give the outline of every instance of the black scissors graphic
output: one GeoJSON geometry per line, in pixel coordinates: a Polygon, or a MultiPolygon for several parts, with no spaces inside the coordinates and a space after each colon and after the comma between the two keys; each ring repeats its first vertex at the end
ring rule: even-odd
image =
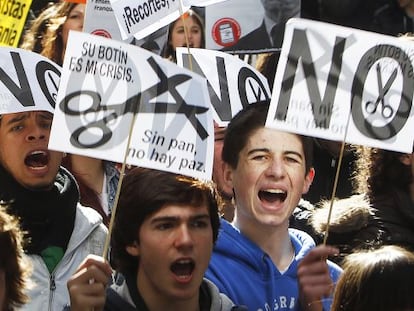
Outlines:
{"type": "Polygon", "coordinates": [[[381,114],[384,118],[389,118],[393,115],[394,111],[390,105],[386,104],[384,100],[385,96],[388,92],[392,84],[395,80],[397,75],[397,68],[395,68],[385,85],[383,86],[382,82],[381,71],[381,67],[379,62],[376,67],[377,75],[377,80],[379,93],[378,97],[375,102],[371,101],[366,102],[365,107],[366,112],[370,114],[374,114],[376,112],[377,108],[380,103],[382,107],[381,114]]]}
{"type": "Polygon", "coordinates": [[[96,113],[102,112],[106,115],[100,119],[92,121],[87,124],[79,124],[78,128],[74,130],[71,136],[71,143],[75,146],[81,148],[95,148],[104,144],[110,140],[113,134],[111,128],[107,125],[111,122],[128,113],[140,113],[161,114],[172,113],[185,115],[202,140],[205,140],[209,135],[207,131],[197,116],[207,112],[209,108],[188,104],[177,89],[179,85],[189,80],[191,77],[184,74],[176,74],[168,78],[155,61],[151,57],[147,60],[153,68],[160,80],[158,83],[118,104],[102,105],[102,100],[101,96],[98,92],[90,90],[79,90],[69,94],[61,101],[60,108],[66,115],[73,116],[82,116],[88,113],[96,113]],[[80,102],[80,98],[87,99],[84,97],[89,97],[92,103],[90,107],[82,112],[77,109],[72,109],[71,104],[72,100],[80,102]],[[96,136],[96,140],[86,144],[81,142],[80,137],[87,132],[91,132],[91,129],[96,129],[103,134],[96,136]],[[150,100],[168,91],[175,100],[175,103],[161,102],[151,103],[150,100]]]}

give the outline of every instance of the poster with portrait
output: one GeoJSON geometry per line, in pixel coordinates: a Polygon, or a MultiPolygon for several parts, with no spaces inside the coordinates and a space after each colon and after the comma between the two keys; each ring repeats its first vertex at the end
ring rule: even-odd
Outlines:
{"type": "Polygon", "coordinates": [[[301,0],[229,0],[227,1],[207,6],[205,10],[206,22],[206,48],[211,49],[243,54],[255,54],[263,52],[279,51],[282,45],[285,26],[288,19],[300,16],[301,0]]]}

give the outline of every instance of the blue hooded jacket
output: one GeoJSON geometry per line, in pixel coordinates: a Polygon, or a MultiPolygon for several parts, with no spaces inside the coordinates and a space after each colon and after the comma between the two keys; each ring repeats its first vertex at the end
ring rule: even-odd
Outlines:
{"type": "MultiPolygon", "coordinates": [[[[299,292],[297,274],[298,263],[315,245],[313,239],[305,232],[294,229],[289,229],[289,234],[295,250],[295,259],[284,273],[280,272],[267,254],[261,248],[246,237],[236,228],[222,218],[220,232],[206,275],[213,283],[235,303],[247,306],[249,311],[280,310],[301,310],[299,303],[299,292]]],[[[331,277],[335,285],[342,271],[340,267],[332,262],[328,261],[331,277]]],[[[330,310],[332,296],[323,300],[324,310],[330,310]]]]}

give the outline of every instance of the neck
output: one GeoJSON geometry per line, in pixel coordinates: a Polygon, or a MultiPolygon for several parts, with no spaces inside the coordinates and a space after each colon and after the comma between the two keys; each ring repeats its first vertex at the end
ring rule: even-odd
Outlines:
{"type": "Polygon", "coordinates": [[[236,214],[232,224],[237,228],[247,237],[262,249],[265,253],[269,255],[273,262],[279,270],[285,270],[290,264],[295,253],[291,241],[288,231],[288,223],[275,226],[276,225],[265,225],[251,218],[248,221],[237,216],[237,208],[235,208],[236,214]]]}
{"type": "Polygon", "coordinates": [[[81,177],[83,182],[97,193],[101,193],[103,184],[105,171],[102,160],[94,158],[78,155],[72,154],[71,157],[72,170],[77,176],[81,177]]]}

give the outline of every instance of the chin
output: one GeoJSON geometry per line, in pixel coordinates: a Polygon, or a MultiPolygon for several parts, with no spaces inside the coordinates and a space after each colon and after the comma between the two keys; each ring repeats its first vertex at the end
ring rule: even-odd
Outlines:
{"type": "Polygon", "coordinates": [[[50,181],[49,180],[27,183],[24,185],[25,187],[26,188],[33,191],[46,191],[51,190],[54,184],[54,179],[50,181]]]}

